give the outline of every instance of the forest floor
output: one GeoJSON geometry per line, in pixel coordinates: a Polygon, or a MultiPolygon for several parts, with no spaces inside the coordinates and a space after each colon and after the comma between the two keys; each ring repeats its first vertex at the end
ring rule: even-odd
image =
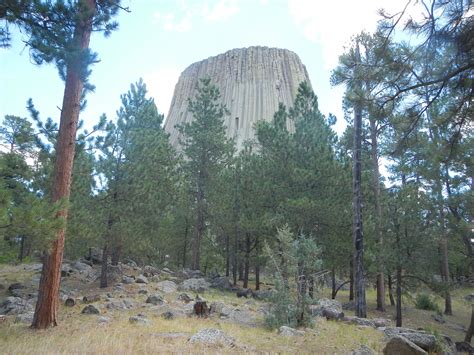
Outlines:
{"type": "MultiPolygon", "coordinates": [[[[169,320],[165,319],[144,304],[144,295],[138,293],[139,288],[155,292],[156,288],[152,282],[146,285],[127,285],[127,295],[137,306],[131,309],[115,310],[100,308],[100,315],[80,314],[85,305],[79,302],[73,307],[61,306],[59,313],[59,326],[45,330],[36,331],[29,328],[29,324],[8,319],[0,323],[0,354],[33,354],[56,353],[60,354],[83,353],[159,353],[167,352],[194,353],[253,352],[278,353],[351,353],[363,344],[380,353],[383,348],[383,333],[372,328],[325,320],[319,318],[310,328],[306,328],[303,336],[282,336],[275,330],[270,330],[261,325],[251,326],[225,321],[216,317],[203,318],[189,317],[179,317],[169,320]],[[220,329],[235,339],[232,346],[218,344],[196,343],[189,342],[189,338],[198,331],[207,328],[220,329]],[[141,313],[151,322],[147,325],[131,324],[128,317],[141,313]],[[107,322],[98,321],[99,317],[107,317],[107,322]]],[[[465,330],[469,325],[471,305],[463,296],[473,293],[474,289],[458,289],[453,292],[453,316],[444,316],[445,323],[441,324],[433,319],[436,312],[415,309],[413,301],[410,297],[404,297],[404,326],[416,329],[421,328],[437,334],[447,334],[455,341],[463,341],[465,330]]],[[[249,307],[254,310],[265,304],[260,301],[237,298],[234,293],[219,291],[212,289],[201,294],[209,302],[221,302],[237,307],[249,307]]],[[[14,282],[28,282],[36,273],[24,271],[22,266],[0,266],[0,285],[8,285],[14,282]]],[[[375,292],[369,289],[367,293],[369,318],[383,318],[394,319],[395,308],[389,306],[386,313],[376,312],[375,307],[375,292]]],[[[99,289],[97,283],[83,284],[75,283],[74,287],[84,294],[113,292],[113,287],[106,289],[99,289]]],[[[165,301],[170,304],[175,302],[178,291],[164,295],[165,301]]],[[[347,291],[340,291],[337,298],[341,303],[347,301],[347,291]]],[[[0,303],[8,294],[8,290],[0,288],[0,303]]],[[[328,297],[330,290],[322,289],[318,297],[328,297]]],[[[442,298],[435,299],[442,307],[442,298]]],[[[351,315],[351,310],[345,313],[351,315]]]]}

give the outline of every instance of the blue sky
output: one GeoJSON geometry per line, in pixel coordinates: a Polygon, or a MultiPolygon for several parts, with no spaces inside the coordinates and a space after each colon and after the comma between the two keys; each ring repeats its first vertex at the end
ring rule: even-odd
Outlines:
{"type": "MultiPolygon", "coordinates": [[[[115,118],[115,112],[120,106],[120,95],[127,92],[131,83],[143,78],[161,113],[167,113],[179,74],[192,63],[224,52],[231,49],[258,45],[290,49],[298,54],[308,70],[313,88],[319,99],[320,109],[324,114],[333,113],[338,117],[337,132],[341,133],[344,128],[341,106],[343,88],[331,88],[329,81],[331,71],[337,64],[337,58],[352,35],[364,29],[370,31],[375,29],[378,9],[384,7],[391,11],[400,10],[405,4],[404,0],[323,1],[311,0],[123,0],[122,5],[130,7],[131,13],[121,13],[118,17],[119,29],[107,38],[95,33],[91,40],[91,48],[99,54],[100,62],[92,67],[91,83],[96,86],[96,91],[87,97],[88,107],[80,114],[87,127],[94,125],[102,113],[106,113],[109,119],[115,118]]],[[[50,117],[58,121],[62,100],[64,84],[59,78],[56,68],[52,65],[35,66],[30,59],[28,50],[22,43],[22,35],[15,32],[11,49],[0,49],[0,120],[7,114],[29,117],[25,107],[28,98],[32,98],[43,119],[50,117]]]]}

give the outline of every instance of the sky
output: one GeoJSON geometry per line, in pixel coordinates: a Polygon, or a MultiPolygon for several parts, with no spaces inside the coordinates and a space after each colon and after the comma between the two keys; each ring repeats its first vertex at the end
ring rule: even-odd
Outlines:
{"type": "MultiPolygon", "coordinates": [[[[122,12],[117,18],[119,29],[108,38],[96,33],[91,38],[90,48],[98,53],[100,61],[92,67],[91,83],[96,86],[95,91],[87,96],[87,106],[80,117],[90,129],[104,112],[109,119],[115,119],[115,113],[121,105],[120,96],[128,91],[131,84],[143,78],[150,96],[154,99],[160,113],[167,115],[175,86],[182,71],[193,63],[235,48],[242,48],[256,45],[289,49],[298,55],[307,68],[313,89],[318,97],[320,110],[325,115],[332,113],[337,116],[336,130],[340,135],[345,127],[342,111],[343,87],[331,87],[329,81],[331,73],[352,36],[362,30],[374,31],[379,17],[376,10],[383,8],[392,12],[400,11],[405,6],[406,0],[341,0],[335,1],[301,0],[122,0],[122,5],[130,8],[130,13],[122,12]]],[[[54,65],[36,66],[30,58],[28,48],[24,47],[22,34],[15,31],[13,35],[12,48],[0,50],[0,120],[7,114],[27,117],[26,100],[32,99],[43,120],[49,117],[58,122],[64,86],[54,65]]]]}

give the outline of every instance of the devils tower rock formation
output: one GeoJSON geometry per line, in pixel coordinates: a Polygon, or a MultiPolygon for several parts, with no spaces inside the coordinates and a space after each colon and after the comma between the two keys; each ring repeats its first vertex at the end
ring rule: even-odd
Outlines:
{"type": "Polygon", "coordinates": [[[171,144],[178,146],[178,132],[175,125],[191,121],[193,116],[187,111],[188,105],[187,98],[194,97],[197,84],[199,79],[209,77],[212,83],[220,89],[221,99],[231,113],[224,118],[227,129],[227,136],[236,138],[237,149],[241,149],[244,141],[254,138],[254,124],[260,120],[271,120],[278,107],[279,101],[288,107],[292,106],[299,84],[303,81],[310,82],[306,69],[297,55],[290,50],[264,47],[250,47],[241,49],[234,49],[227,52],[190,65],[181,75],[175,89],[168,116],[165,123],[165,129],[170,135],[171,144]]]}

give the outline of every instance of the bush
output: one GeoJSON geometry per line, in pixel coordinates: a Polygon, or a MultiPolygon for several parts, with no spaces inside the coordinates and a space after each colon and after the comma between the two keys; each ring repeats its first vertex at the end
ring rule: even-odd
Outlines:
{"type": "Polygon", "coordinates": [[[277,277],[276,282],[275,292],[272,292],[272,295],[270,299],[270,312],[265,317],[265,324],[268,328],[273,329],[278,328],[283,325],[292,327],[296,327],[298,325],[297,308],[294,300],[293,300],[287,287],[277,277]]]}
{"type": "Polygon", "coordinates": [[[428,294],[423,293],[419,294],[418,294],[415,300],[415,308],[423,310],[436,311],[440,311],[439,307],[438,306],[431,298],[428,294]]]}

